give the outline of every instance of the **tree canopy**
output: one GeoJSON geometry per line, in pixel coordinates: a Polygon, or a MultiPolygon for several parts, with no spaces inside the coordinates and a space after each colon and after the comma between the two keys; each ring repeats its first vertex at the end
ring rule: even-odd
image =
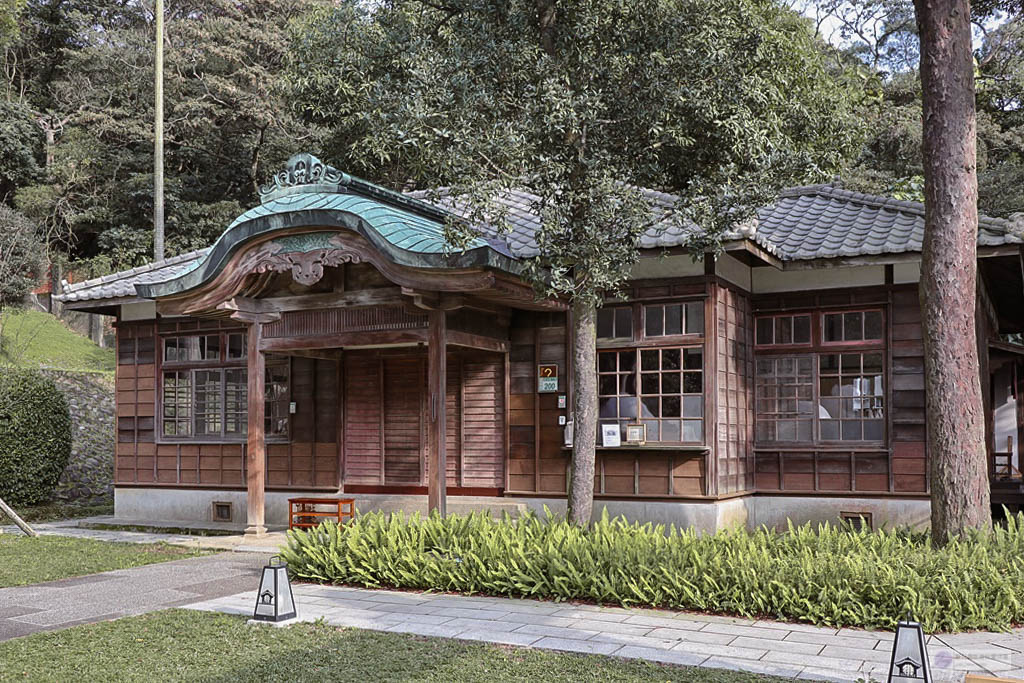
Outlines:
{"type": "MultiPolygon", "coordinates": [[[[29,0],[18,18],[18,34],[4,52],[6,82],[0,138],[0,189],[8,201],[45,228],[52,244],[79,257],[106,255],[115,267],[131,267],[147,260],[151,254],[153,139],[153,20],[151,3],[86,0],[29,0]]],[[[227,0],[171,3],[166,14],[165,89],[168,247],[171,254],[207,246],[233,217],[256,201],[256,186],[299,147],[317,147],[317,131],[293,118],[279,75],[290,42],[286,33],[289,21],[315,4],[309,0],[255,0],[243,4],[227,0]]]]}
{"type": "MultiPolygon", "coordinates": [[[[921,83],[918,69],[920,50],[913,4],[910,0],[812,0],[799,6],[815,18],[819,33],[837,47],[834,56],[837,62],[858,67],[863,77],[859,109],[871,132],[857,161],[842,174],[848,187],[871,193],[923,200],[923,169],[920,151],[922,130],[921,113],[921,83]]],[[[977,153],[980,212],[1002,218],[1024,211],[1024,116],[1020,94],[1024,93],[1024,13],[1011,2],[972,2],[975,44],[974,57],[975,66],[978,148],[977,153]]]]}
{"type": "MultiPolygon", "coordinates": [[[[563,37],[561,45],[586,47],[569,62],[564,54],[545,82],[508,78],[502,71],[540,70],[536,47],[522,47],[523,26],[536,12],[535,2],[492,6],[482,1],[329,3],[319,0],[190,1],[168,5],[165,84],[168,254],[207,245],[233,216],[256,201],[255,187],[297,150],[317,151],[336,165],[393,187],[453,184],[482,174],[486,161],[452,158],[450,164],[426,163],[432,145],[464,149],[466,140],[446,139],[447,130],[373,128],[380,112],[421,109],[420,120],[459,97],[471,96],[486,109],[466,124],[489,125],[518,105],[536,121],[566,116],[558,130],[587,127],[589,144],[620,153],[621,178],[656,187],[688,186],[691,198],[729,185],[801,149],[796,144],[774,159],[740,151],[766,147],[747,129],[791,136],[812,156],[829,144],[839,162],[864,128],[871,131],[852,164],[832,170],[854,189],[920,198],[920,85],[916,73],[917,39],[910,0],[800,0],[806,19],[766,2],[567,2],[555,27],[578,32],[579,41],[563,37]],[[396,103],[368,90],[378,79],[401,77],[388,91],[445,81],[444,65],[471,53],[483,23],[500,21],[506,28],[489,59],[467,63],[461,90],[449,84],[433,96],[396,103]],[[842,109],[852,99],[858,115],[837,128],[797,132],[817,111],[779,98],[792,85],[799,101],[804,82],[827,77],[842,109]],[[687,71],[686,101],[720,102],[720,108],[661,107],[644,95],[667,83],[680,63],[687,71]],[[600,67],[570,110],[564,109],[564,79],[570,68],[592,63],[600,67]],[[719,156],[718,148],[733,150],[735,165],[723,165],[717,177],[704,172],[706,155],[719,156]],[[820,28],[818,38],[802,35],[791,50],[779,41],[803,21],[820,28]],[[646,13],[645,26],[666,31],[619,27],[616,23],[633,11],[646,13]],[[607,85],[628,75],[638,77],[637,88],[616,91],[607,85]],[[595,101],[593,121],[577,117],[576,109],[595,101]],[[640,129],[634,122],[661,115],[658,128],[640,129]],[[779,106],[774,118],[753,121],[754,113],[779,106]],[[834,57],[824,64],[804,61],[815,51],[834,57]],[[747,71],[724,67],[734,58],[746,59],[747,71]],[[501,78],[475,94],[468,91],[496,74],[501,78]],[[647,50],[656,56],[641,66],[634,58],[647,50]],[[559,108],[541,109],[558,92],[559,108]],[[381,150],[386,140],[402,140],[397,148],[381,150]],[[757,82],[759,67],[773,75],[757,82]],[[671,174],[656,170],[678,161],[671,174]],[[764,86],[765,102],[752,97],[764,86]],[[499,91],[514,99],[493,101],[499,91]],[[419,30],[436,26],[436,36],[419,30]],[[842,37],[825,31],[839,26],[842,37]],[[830,20],[815,24],[816,13],[830,20]]],[[[129,0],[10,0],[0,3],[0,47],[5,70],[0,108],[0,200],[39,224],[52,248],[76,259],[103,256],[108,268],[136,266],[150,257],[152,211],[153,5],[129,0]]],[[[1021,106],[1024,66],[1021,16],[1012,0],[976,4],[980,206],[985,214],[1003,216],[1024,210],[1021,106]]],[[[494,162],[515,169],[511,156],[530,157],[544,140],[491,126],[497,137],[471,142],[505,150],[494,162]]]]}
{"type": "Polygon", "coordinates": [[[45,251],[35,226],[24,216],[6,206],[0,204],[0,308],[19,305],[24,298],[38,282],[43,274],[45,251]]]}
{"type": "Polygon", "coordinates": [[[746,0],[590,0],[549,6],[532,2],[428,2],[345,3],[319,10],[301,24],[290,74],[308,120],[331,131],[327,149],[340,165],[399,186],[448,187],[483,217],[501,222],[499,210],[488,200],[511,188],[529,189],[544,220],[537,267],[551,273],[545,294],[589,295],[614,287],[632,266],[637,234],[650,225],[650,210],[636,188],[665,189],[684,195],[692,218],[702,202],[721,195],[769,194],[782,185],[829,177],[860,142],[844,81],[827,71],[821,50],[802,18],[770,2],[746,0]]]}

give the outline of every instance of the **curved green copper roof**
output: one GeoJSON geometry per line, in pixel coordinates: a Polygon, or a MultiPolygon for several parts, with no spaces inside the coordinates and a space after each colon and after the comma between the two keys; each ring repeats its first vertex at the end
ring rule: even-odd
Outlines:
{"type": "MultiPolygon", "coordinates": [[[[337,228],[357,232],[391,261],[402,266],[436,269],[487,268],[518,274],[521,267],[502,242],[474,238],[464,251],[452,252],[444,237],[444,225],[447,215],[434,207],[325,167],[337,175],[310,178],[297,173],[298,183],[289,182],[298,157],[294,157],[289,163],[289,170],[275,179],[274,185],[265,191],[264,203],[241,214],[228,226],[205,256],[167,281],[136,286],[139,295],[148,298],[165,297],[185,292],[209,282],[224,268],[233,254],[252,240],[282,231],[305,227],[315,230],[337,228]],[[324,183],[324,179],[341,181],[336,183],[324,183]]],[[[315,158],[303,155],[315,163],[321,163],[315,158]]]]}

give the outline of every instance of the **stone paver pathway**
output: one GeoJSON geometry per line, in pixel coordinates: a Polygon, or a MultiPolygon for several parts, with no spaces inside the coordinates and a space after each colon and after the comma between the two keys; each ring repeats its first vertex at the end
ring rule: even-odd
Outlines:
{"type": "Polygon", "coordinates": [[[258,587],[261,567],[267,562],[267,554],[222,553],[214,555],[167,562],[20,587],[0,588],[0,641],[40,631],[60,629],[76,625],[144,613],[237,593],[240,588],[258,587]]]}
{"type": "MultiPolygon", "coordinates": [[[[232,535],[214,535],[206,536],[182,534],[89,528],[78,525],[88,520],[65,520],[63,521],[31,524],[32,528],[41,535],[55,535],[115,542],[142,543],[161,543],[206,550],[228,550],[240,552],[263,553],[273,553],[286,542],[286,536],[284,532],[269,533],[258,539],[247,537],[242,534],[232,535]]],[[[0,533],[8,533],[20,536],[22,532],[16,527],[12,526],[0,526],[0,533]]]]}
{"type": "MultiPolygon", "coordinates": [[[[309,622],[322,618],[333,625],[606,655],[674,664],[734,669],[791,678],[843,681],[886,680],[893,638],[892,633],[830,628],[645,609],[628,609],[501,598],[472,597],[294,584],[299,619],[309,622]]],[[[1024,629],[1005,634],[985,633],[932,636],[927,643],[935,681],[960,681],[970,671],[1024,680],[1024,629]]],[[[187,608],[251,615],[256,591],[191,604],[187,608]]]]}

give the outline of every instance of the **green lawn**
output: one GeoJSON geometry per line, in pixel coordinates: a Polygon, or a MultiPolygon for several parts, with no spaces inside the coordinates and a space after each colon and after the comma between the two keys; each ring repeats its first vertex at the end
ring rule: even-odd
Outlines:
{"type": "Polygon", "coordinates": [[[196,556],[196,551],[182,547],[159,544],[114,543],[87,539],[52,536],[26,537],[17,532],[0,534],[0,588],[37,583],[113,570],[133,567],[196,556]]]}
{"type": "Polygon", "coordinates": [[[3,327],[0,339],[0,364],[11,364],[22,367],[45,367],[74,370],[112,372],[115,368],[115,353],[113,349],[100,348],[89,339],[71,330],[55,317],[45,312],[29,310],[9,310],[3,314],[3,327]]]}
{"type": "Polygon", "coordinates": [[[770,682],[782,679],[719,670],[661,666],[648,663],[415,636],[304,624],[283,628],[247,625],[242,617],[182,610],[172,610],[41,634],[0,643],[0,680],[191,681],[407,681],[567,681],[678,681],[710,683],[770,682]]]}

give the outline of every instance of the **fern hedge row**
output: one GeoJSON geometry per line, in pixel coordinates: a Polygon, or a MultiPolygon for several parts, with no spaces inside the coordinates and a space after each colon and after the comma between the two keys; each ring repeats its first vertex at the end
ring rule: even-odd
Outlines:
{"type": "Polygon", "coordinates": [[[328,522],[308,531],[291,531],[284,554],[293,577],[314,582],[549,599],[593,601],[601,604],[657,607],[799,621],[824,625],[890,629],[909,609],[929,632],[1008,628],[1024,622],[1024,518],[1011,518],[1005,527],[935,549],[926,534],[904,531],[850,531],[826,525],[791,527],[787,532],[734,530],[708,535],[605,517],[585,530],[554,517],[528,514],[518,519],[494,519],[484,513],[449,517],[368,513],[343,526],[328,522]]]}

